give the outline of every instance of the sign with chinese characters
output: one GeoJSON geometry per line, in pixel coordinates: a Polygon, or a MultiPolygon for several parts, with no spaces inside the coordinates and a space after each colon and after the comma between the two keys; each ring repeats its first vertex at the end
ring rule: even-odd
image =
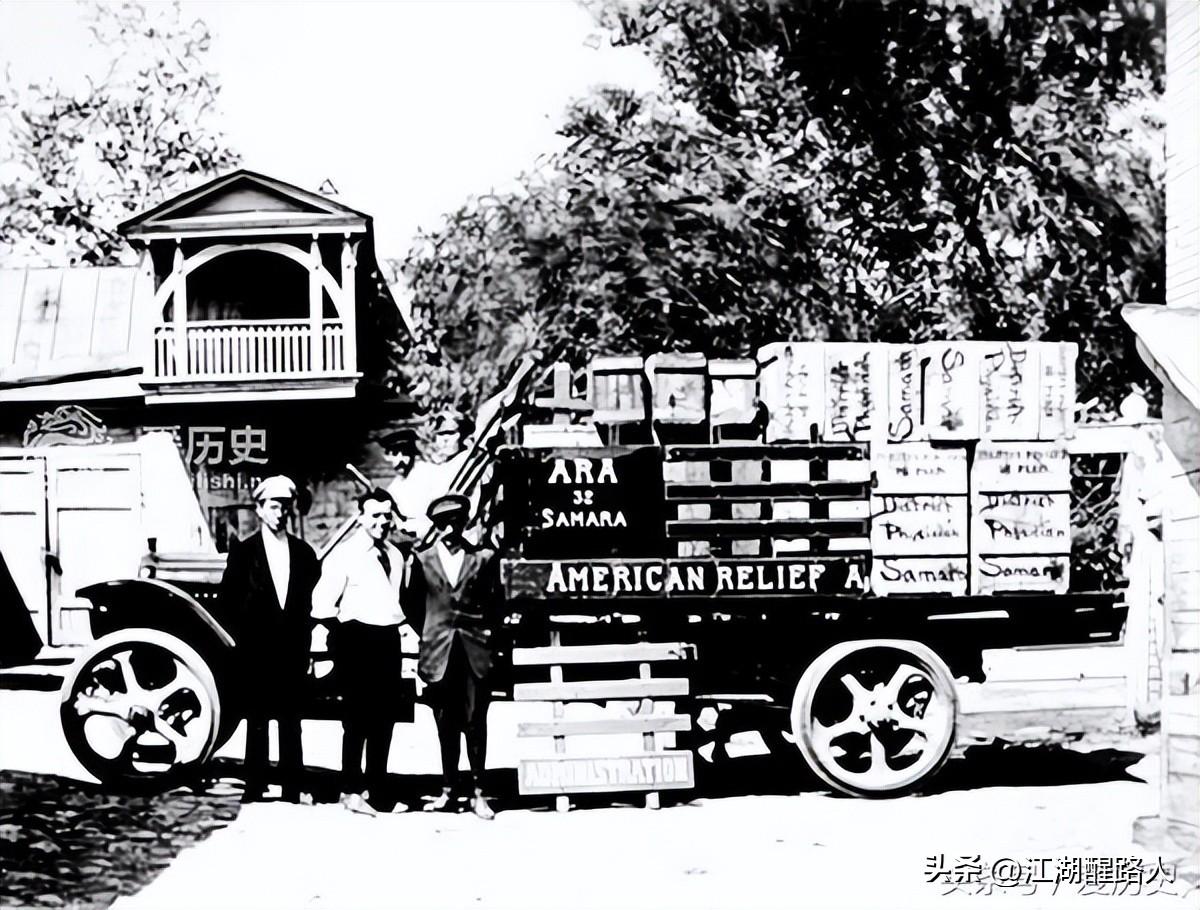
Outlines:
{"type": "Polygon", "coordinates": [[[535,599],[603,599],[630,597],[791,596],[823,594],[865,594],[869,580],[868,559],[863,553],[776,559],[559,560],[527,560],[505,561],[507,595],[535,599]]]}
{"type": "Polygon", "coordinates": [[[766,434],[766,441],[809,441],[815,431],[819,434],[824,426],[825,376],[824,345],[819,342],[789,342],[769,344],[759,349],[757,356],[759,367],[759,397],[768,409],[769,419],[766,434]]]}
{"type": "Polygon", "coordinates": [[[828,442],[881,440],[887,434],[886,415],[887,401],[886,386],[888,366],[885,346],[876,344],[839,343],[825,345],[826,407],[823,439],[828,442]]]}
{"type": "Polygon", "coordinates": [[[187,428],[187,442],[186,463],[193,471],[201,466],[210,468],[219,467],[235,468],[240,465],[264,465],[268,464],[266,430],[248,425],[240,428],[227,428],[223,426],[193,426],[187,428]]]}

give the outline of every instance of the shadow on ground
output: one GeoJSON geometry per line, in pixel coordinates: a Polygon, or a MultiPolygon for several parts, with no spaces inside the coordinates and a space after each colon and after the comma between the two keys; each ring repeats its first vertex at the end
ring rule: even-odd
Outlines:
{"type": "Polygon", "coordinates": [[[139,891],[186,848],[233,821],[240,809],[236,794],[218,795],[178,789],[162,793],[133,795],[106,791],[95,785],[55,776],[0,770],[0,907],[107,907],[120,896],[139,891]]]}
{"type": "MultiPolygon", "coordinates": [[[[208,780],[162,793],[124,794],[58,776],[0,770],[0,906],[106,908],[120,896],[138,892],[181,852],[237,818],[240,808],[242,762],[221,758],[208,766],[208,780]]],[[[1142,780],[1129,772],[1145,755],[1129,748],[1068,749],[1060,745],[1014,746],[997,743],[969,748],[961,757],[954,757],[922,792],[927,795],[992,787],[1040,787],[1142,780]]],[[[696,762],[696,790],[663,792],[661,801],[664,808],[697,800],[829,790],[809,771],[796,750],[789,746],[770,754],[696,762]]],[[[553,797],[518,797],[515,770],[494,770],[485,775],[484,786],[496,810],[554,810],[553,797]]],[[[435,775],[391,776],[389,797],[417,810],[441,788],[435,775]]],[[[335,803],[340,796],[339,775],[329,769],[306,770],[305,787],[318,802],[335,803]]],[[[642,804],[642,796],[625,794],[572,795],[571,804],[578,809],[642,804]]]]}
{"type": "MultiPolygon", "coordinates": [[[[972,746],[953,758],[919,792],[927,795],[992,787],[1022,788],[1104,783],[1117,781],[1146,782],[1128,770],[1145,758],[1145,752],[1127,748],[1068,748],[1059,744],[1013,745],[999,741],[985,746],[972,746]]],[[[709,764],[697,759],[695,797],[717,798],[756,795],[786,795],[809,791],[830,791],[828,787],[809,770],[797,750],[787,745],[768,754],[722,759],[709,764]]]]}

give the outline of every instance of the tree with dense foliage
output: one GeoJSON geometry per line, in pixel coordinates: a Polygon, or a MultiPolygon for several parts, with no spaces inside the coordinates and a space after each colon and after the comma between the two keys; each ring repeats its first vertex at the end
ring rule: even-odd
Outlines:
{"type": "Polygon", "coordinates": [[[420,329],[407,381],[436,404],[470,411],[523,351],[549,349],[578,362],[600,353],[647,353],[662,349],[746,356],[762,343],[785,338],[905,342],[958,337],[1079,341],[1081,398],[1096,396],[1110,409],[1142,371],[1117,315],[1122,303],[1163,298],[1163,40],[1152,6],[1133,0],[796,0],[649,0],[639,4],[599,3],[594,10],[615,43],[642,47],[661,71],[661,89],[647,97],[605,87],[572,104],[562,130],[570,144],[512,193],[474,198],[417,242],[404,265],[420,329]]]}
{"type": "Polygon", "coordinates": [[[51,82],[19,86],[8,73],[0,85],[0,255],[9,263],[54,265],[119,263],[132,252],[115,230],[120,222],[186,188],[234,167],[239,161],[212,122],[219,85],[206,67],[210,36],[203,21],[182,19],[179,6],[93,3],[87,13],[95,44],[104,51],[104,70],[89,77],[86,87],[68,89],[51,82]]]}

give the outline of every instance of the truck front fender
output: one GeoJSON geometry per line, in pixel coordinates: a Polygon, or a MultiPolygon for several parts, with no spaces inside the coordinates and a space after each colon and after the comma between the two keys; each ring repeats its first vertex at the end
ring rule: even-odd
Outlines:
{"type": "Polygon", "coordinates": [[[177,586],[155,579],[119,579],[86,586],[77,592],[78,596],[92,602],[93,608],[89,614],[93,635],[97,637],[117,630],[141,627],[157,629],[176,635],[195,646],[214,645],[225,650],[234,647],[235,641],[228,631],[192,596],[177,586]]]}

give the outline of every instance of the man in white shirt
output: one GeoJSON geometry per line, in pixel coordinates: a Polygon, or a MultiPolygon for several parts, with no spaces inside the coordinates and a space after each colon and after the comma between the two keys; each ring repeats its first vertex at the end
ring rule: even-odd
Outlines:
{"type": "Polygon", "coordinates": [[[318,560],[309,545],[286,532],[296,497],[295,485],[287,476],[277,475],[262,480],[252,492],[261,530],[231,547],[220,587],[220,602],[223,615],[237,631],[237,653],[242,674],[247,727],[245,760],[246,802],[260,799],[264,794],[268,765],[268,723],[273,719],[278,723],[280,772],[284,800],[303,801],[300,790],[302,762],[300,711],[300,695],[305,689],[311,638],[311,595],[319,573],[318,560]]]}
{"type": "MultiPolygon", "coordinates": [[[[402,601],[412,584],[413,562],[388,541],[395,505],[388,492],[377,487],[358,498],[360,528],[326,558],[312,599],[314,617],[338,619],[333,652],[343,700],[342,803],[349,810],[372,815],[382,804],[391,739],[402,693],[400,624],[406,619],[402,601]],[[364,748],[366,756],[366,775],[362,773],[364,748]]],[[[408,807],[396,802],[393,811],[403,811],[408,807]]]]}

